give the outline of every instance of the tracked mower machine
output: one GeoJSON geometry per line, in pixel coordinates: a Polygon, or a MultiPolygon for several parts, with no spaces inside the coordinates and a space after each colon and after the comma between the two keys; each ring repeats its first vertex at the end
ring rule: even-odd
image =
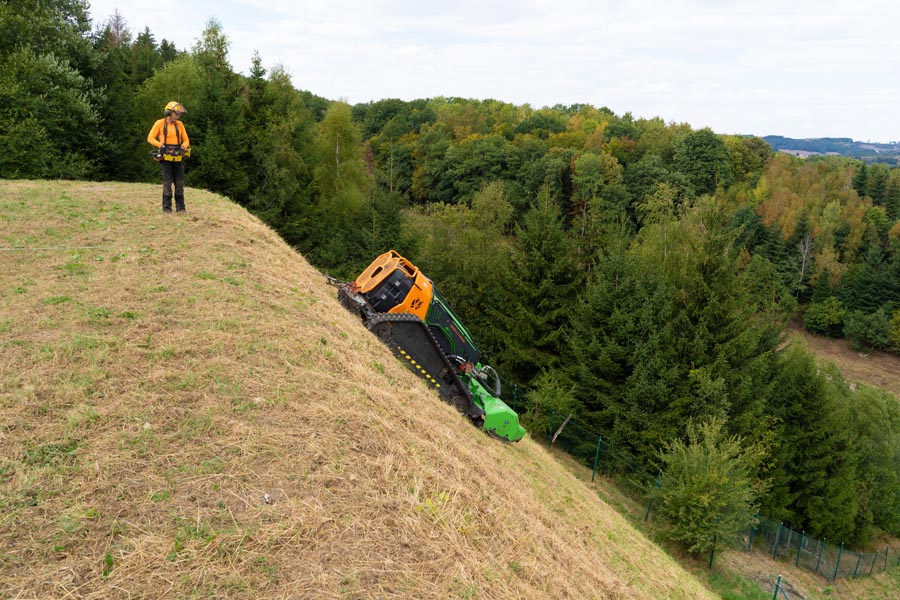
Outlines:
{"type": "Polygon", "coordinates": [[[518,441],[526,433],[519,423],[517,414],[500,399],[501,381],[492,367],[480,364],[480,354],[468,331],[430,281],[410,262],[391,249],[376,258],[354,282],[342,282],[329,277],[328,282],[338,288],[337,298],[345,308],[360,316],[366,327],[382,340],[395,354],[438,391],[442,397],[491,435],[507,441],[518,441]]]}

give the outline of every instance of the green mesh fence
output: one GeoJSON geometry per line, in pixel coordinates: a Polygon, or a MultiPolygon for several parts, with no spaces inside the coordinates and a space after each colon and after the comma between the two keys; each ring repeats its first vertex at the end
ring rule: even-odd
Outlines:
{"type": "MultiPolygon", "coordinates": [[[[651,473],[631,457],[630,453],[616,448],[585,423],[573,415],[558,415],[552,410],[549,415],[529,401],[527,390],[513,384],[504,387],[502,399],[519,414],[532,436],[548,445],[559,448],[592,471],[592,479],[599,474],[612,479],[619,485],[628,488],[632,494],[646,494],[648,503],[645,519],[651,515],[654,500],[653,496],[660,474],[651,473]],[[534,426],[544,424],[544,428],[534,426]]],[[[830,544],[825,540],[812,537],[757,514],[757,525],[739,535],[737,543],[748,551],[767,553],[775,559],[786,562],[820,575],[831,581],[840,578],[864,577],[900,567],[900,552],[891,553],[890,547],[875,553],[860,553],[844,548],[843,544],[830,544]]],[[[714,555],[710,555],[710,567],[714,555]]]]}
{"type": "Polygon", "coordinates": [[[845,549],[843,544],[829,545],[826,540],[812,537],[764,517],[760,516],[756,527],[743,537],[745,547],[751,551],[768,553],[775,559],[785,561],[820,575],[830,580],[841,578],[870,576],[897,566],[897,561],[890,561],[890,547],[874,553],[861,553],[845,549]]]}
{"type": "Polygon", "coordinates": [[[773,600],[790,600],[790,599],[786,591],[782,587],[782,578],[779,574],[776,584],[773,600]]]}

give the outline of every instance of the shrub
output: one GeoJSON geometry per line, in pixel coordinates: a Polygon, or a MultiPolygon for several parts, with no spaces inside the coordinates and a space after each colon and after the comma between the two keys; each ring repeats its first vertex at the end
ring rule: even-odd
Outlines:
{"type": "Polygon", "coordinates": [[[879,308],[876,312],[869,314],[859,311],[852,311],[846,315],[844,326],[844,335],[850,342],[854,350],[886,349],[890,342],[890,322],[886,312],[883,308],[879,308]]]}
{"type": "Polygon", "coordinates": [[[756,467],[762,455],[755,450],[744,448],[740,437],[726,435],[723,421],[714,419],[699,426],[692,423],[687,426],[687,441],[677,440],[668,444],[660,454],[665,467],[659,490],[660,510],[666,520],[665,533],[670,539],[683,543],[689,553],[697,554],[710,550],[717,540],[722,543],[736,539],[738,532],[753,525],[756,511],[756,499],[763,490],[763,484],[756,478],[756,467]]]}
{"type": "Polygon", "coordinates": [[[805,326],[810,332],[831,336],[831,337],[839,335],[843,327],[846,314],[846,310],[842,303],[837,298],[832,296],[821,302],[812,303],[807,310],[804,319],[805,326]]]}
{"type": "Polygon", "coordinates": [[[543,431],[548,432],[551,426],[551,415],[556,415],[553,425],[559,426],[568,414],[578,414],[581,405],[575,398],[571,386],[563,382],[558,375],[552,373],[544,372],[534,380],[534,389],[528,394],[529,410],[527,414],[522,416],[526,419],[529,429],[533,432],[543,431]]]}
{"type": "Polygon", "coordinates": [[[890,322],[888,335],[889,341],[889,349],[890,349],[896,352],[900,352],[900,308],[893,312],[893,316],[890,322]]]}

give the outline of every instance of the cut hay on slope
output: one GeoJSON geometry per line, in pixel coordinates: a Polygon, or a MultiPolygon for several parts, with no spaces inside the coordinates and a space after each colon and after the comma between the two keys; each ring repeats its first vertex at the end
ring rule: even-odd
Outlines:
{"type": "Polygon", "coordinates": [[[158,186],[69,182],[0,182],[0,369],[0,598],[712,598],[712,594],[554,461],[539,443],[503,444],[487,437],[434,395],[339,305],[323,277],[267,227],[239,207],[213,194],[188,190],[188,215],[158,213],[158,186]]]}

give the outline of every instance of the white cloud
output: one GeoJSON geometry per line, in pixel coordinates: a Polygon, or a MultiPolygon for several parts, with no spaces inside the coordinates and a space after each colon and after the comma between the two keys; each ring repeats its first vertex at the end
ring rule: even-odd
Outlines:
{"type": "Polygon", "coordinates": [[[91,0],[95,21],[104,21],[116,5],[135,34],[148,25],[158,40],[167,38],[181,48],[191,48],[210,17],[217,17],[231,43],[230,59],[235,70],[248,72],[253,51],[258,49],[266,67],[281,63],[299,87],[325,97],[356,102],[392,97],[411,99],[438,95],[489,98],[536,106],[585,102],[642,117],[660,117],[726,133],[779,134],[798,137],[842,136],[885,141],[900,139],[900,112],[893,106],[900,91],[900,46],[893,30],[900,14],[900,6],[885,0],[762,1],[750,2],[702,0],[541,1],[450,0],[436,5],[410,1],[376,1],[199,0],[183,5],[176,15],[136,0],[91,0]]]}

